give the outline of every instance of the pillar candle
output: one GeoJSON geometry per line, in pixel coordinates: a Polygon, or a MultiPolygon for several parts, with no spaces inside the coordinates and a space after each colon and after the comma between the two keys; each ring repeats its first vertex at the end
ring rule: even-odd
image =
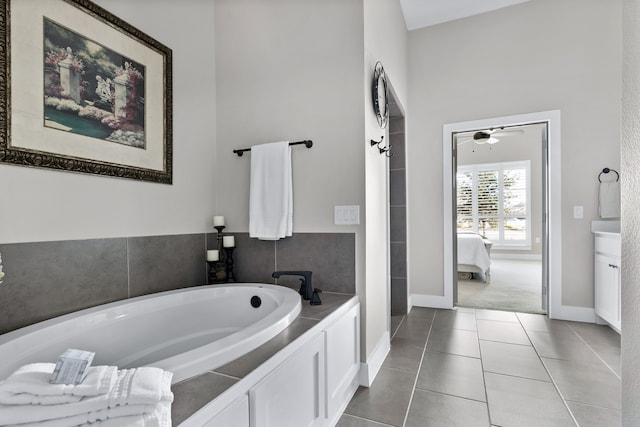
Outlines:
{"type": "Polygon", "coordinates": [[[235,240],[234,236],[223,236],[223,247],[235,247],[235,240]]]}
{"type": "Polygon", "coordinates": [[[213,219],[214,227],[217,226],[224,226],[225,224],[225,220],[224,216],[214,216],[213,219]]]}
{"type": "Polygon", "coordinates": [[[218,261],[219,259],[219,254],[218,250],[207,250],[207,261],[218,261]]]}

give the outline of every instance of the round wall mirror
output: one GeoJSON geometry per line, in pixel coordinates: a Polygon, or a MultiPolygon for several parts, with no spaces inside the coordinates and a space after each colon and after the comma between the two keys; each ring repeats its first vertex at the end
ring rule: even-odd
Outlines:
{"type": "Polygon", "coordinates": [[[374,69],[374,75],[372,85],[372,95],[374,111],[376,115],[378,123],[381,128],[385,128],[387,124],[389,114],[388,109],[388,92],[386,76],[381,62],[377,62],[374,69]]]}

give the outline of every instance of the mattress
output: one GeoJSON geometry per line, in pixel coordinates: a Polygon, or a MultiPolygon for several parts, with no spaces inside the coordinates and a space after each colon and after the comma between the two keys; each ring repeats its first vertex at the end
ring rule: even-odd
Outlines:
{"type": "MultiPolygon", "coordinates": [[[[468,266],[473,266],[477,268],[479,272],[486,273],[490,266],[490,260],[488,252],[485,246],[485,240],[479,234],[471,233],[459,233],[457,236],[457,261],[459,268],[461,265],[468,266]]],[[[470,271],[466,270],[458,268],[458,271],[470,271]]]]}

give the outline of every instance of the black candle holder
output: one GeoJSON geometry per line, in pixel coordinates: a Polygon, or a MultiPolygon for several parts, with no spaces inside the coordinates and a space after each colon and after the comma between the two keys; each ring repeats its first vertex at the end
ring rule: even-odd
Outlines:
{"type": "Polygon", "coordinates": [[[224,262],[216,261],[207,261],[208,267],[208,284],[216,284],[225,283],[227,279],[226,267],[224,262]]]}
{"type": "Polygon", "coordinates": [[[216,267],[217,261],[206,261],[208,266],[208,278],[207,282],[208,284],[212,284],[216,283],[216,267]]]}
{"type": "MultiPolygon", "coordinates": [[[[226,226],[214,226],[214,227],[217,231],[217,248],[221,257],[223,256],[223,230],[226,226]]],[[[222,259],[219,260],[222,261],[222,259]]]]}
{"type": "Polygon", "coordinates": [[[232,283],[236,281],[235,278],[233,271],[233,266],[234,262],[233,259],[233,255],[234,247],[225,247],[224,250],[225,250],[226,260],[226,281],[232,283]]]}

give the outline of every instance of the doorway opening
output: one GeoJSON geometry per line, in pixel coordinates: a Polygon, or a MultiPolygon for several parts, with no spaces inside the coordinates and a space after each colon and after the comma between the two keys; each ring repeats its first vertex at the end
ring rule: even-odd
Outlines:
{"type": "Polygon", "coordinates": [[[543,219],[545,215],[545,185],[547,123],[532,124],[505,126],[457,132],[453,135],[454,144],[456,208],[454,212],[456,233],[456,274],[454,278],[454,306],[546,314],[546,296],[543,278],[543,219]]]}
{"type": "Polygon", "coordinates": [[[543,137],[542,163],[543,167],[542,178],[543,193],[542,202],[542,274],[541,305],[551,319],[563,315],[566,307],[562,305],[562,220],[561,197],[561,115],[559,110],[539,112],[447,124],[443,126],[443,191],[444,198],[443,217],[444,238],[443,243],[443,274],[444,278],[443,295],[440,304],[441,308],[453,308],[457,290],[455,284],[457,276],[457,195],[456,190],[457,146],[454,135],[474,130],[497,129],[504,127],[521,126],[533,124],[543,124],[547,127],[543,137]]]}
{"type": "Polygon", "coordinates": [[[387,164],[389,184],[388,202],[389,216],[389,227],[390,299],[391,331],[393,331],[403,316],[407,315],[409,310],[409,292],[407,260],[407,214],[405,141],[406,137],[404,111],[397,98],[392,86],[389,86],[389,122],[388,135],[391,155],[387,164]]]}

